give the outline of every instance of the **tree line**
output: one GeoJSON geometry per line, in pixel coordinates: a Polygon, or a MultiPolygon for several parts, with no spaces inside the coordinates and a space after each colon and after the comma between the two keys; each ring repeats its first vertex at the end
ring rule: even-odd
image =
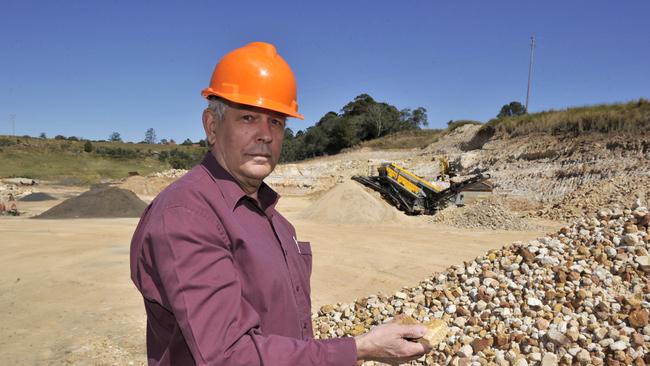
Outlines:
{"type": "Polygon", "coordinates": [[[346,148],[351,147],[363,141],[374,139],[400,131],[418,129],[428,125],[426,109],[421,106],[413,110],[407,108],[400,110],[391,104],[375,101],[369,94],[361,94],[345,105],[339,113],[331,111],[327,113],[313,126],[295,133],[290,128],[286,128],[281,158],[281,162],[297,161],[318,156],[335,154],[346,148]]]}
{"type": "MultiPolygon", "coordinates": [[[[314,125],[296,132],[289,128],[285,129],[284,141],[280,161],[285,162],[297,161],[324,155],[334,155],[346,148],[352,147],[362,142],[378,138],[402,131],[417,130],[428,125],[427,111],[424,107],[399,109],[391,104],[377,101],[364,92],[342,107],[338,113],[333,111],[328,112],[314,125]]],[[[201,159],[204,149],[190,153],[176,149],[169,152],[163,152],[157,157],[162,161],[167,161],[175,168],[188,168],[201,159]]],[[[131,153],[125,149],[117,149],[106,147],[95,149],[90,140],[86,140],[73,136],[56,135],[55,140],[85,141],[84,151],[88,153],[92,152],[116,158],[128,158],[131,153]]],[[[528,113],[521,103],[514,101],[503,106],[497,116],[499,120],[528,113]]],[[[140,144],[176,144],[173,139],[169,140],[165,139],[158,140],[154,128],[148,128],[140,144]]],[[[448,121],[447,131],[451,131],[465,124],[481,124],[477,121],[455,120],[448,121]]],[[[197,144],[202,148],[207,148],[207,141],[202,139],[195,143],[188,138],[179,145],[192,146],[197,144]]],[[[112,132],[107,139],[111,142],[123,142],[119,132],[112,132]]],[[[42,139],[47,138],[44,132],[38,137],[42,139]]]]}

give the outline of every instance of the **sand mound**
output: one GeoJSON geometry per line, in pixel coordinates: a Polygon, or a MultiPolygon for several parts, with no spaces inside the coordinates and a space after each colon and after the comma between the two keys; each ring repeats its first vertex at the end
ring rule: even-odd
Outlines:
{"type": "Polygon", "coordinates": [[[119,217],[140,217],[147,204],[138,198],[133,192],[126,190],[113,187],[103,187],[92,189],[78,196],[65,201],[34,218],[54,219],[67,218],[96,218],[119,217]]]}
{"type": "Polygon", "coordinates": [[[51,200],[56,200],[56,198],[46,193],[39,192],[35,192],[30,194],[29,194],[19,199],[19,201],[30,202],[35,202],[51,200]]]}
{"type": "Polygon", "coordinates": [[[534,228],[533,225],[511,213],[507,206],[502,203],[498,197],[491,197],[493,198],[478,201],[464,207],[460,207],[450,206],[434,215],[430,221],[462,228],[481,228],[507,230],[529,230],[534,228]]]}
{"type": "Polygon", "coordinates": [[[163,176],[151,176],[147,177],[139,176],[132,176],[119,183],[114,186],[131,191],[138,195],[138,197],[149,200],[158,195],[163,190],[177,179],[177,177],[163,176]]]}
{"type": "Polygon", "coordinates": [[[346,180],[333,188],[322,196],[311,205],[301,212],[300,217],[304,219],[327,223],[344,224],[378,223],[387,222],[398,220],[401,213],[384,201],[379,194],[364,187],[358,183],[351,180],[346,180]]]}

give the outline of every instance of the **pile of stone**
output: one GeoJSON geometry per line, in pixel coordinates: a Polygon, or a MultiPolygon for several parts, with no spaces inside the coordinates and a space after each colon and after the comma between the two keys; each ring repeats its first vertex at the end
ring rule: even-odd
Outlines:
{"type": "Polygon", "coordinates": [[[361,335],[373,326],[390,320],[400,314],[409,315],[422,322],[436,318],[444,319],[450,327],[449,337],[436,350],[411,364],[492,365],[650,365],[650,298],[649,213],[647,207],[639,206],[633,210],[625,209],[618,213],[601,209],[598,217],[580,219],[571,226],[561,228],[559,232],[525,243],[517,242],[423,280],[417,286],[405,288],[390,296],[372,295],[347,303],[323,306],[312,317],[316,338],[361,335]]]}
{"type": "Polygon", "coordinates": [[[529,230],[534,229],[534,225],[515,215],[504,205],[498,197],[491,197],[493,198],[478,201],[463,207],[457,207],[453,205],[444,209],[432,216],[429,220],[430,222],[439,223],[461,228],[474,228],[500,230],[529,230]]]}
{"type": "Polygon", "coordinates": [[[595,183],[587,184],[567,194],[559,201],[537,212],[535,215],[561,221],[571,220],[588,215],[592,215],[596,213],[598,209],[603,207],[620,213],[623,210],[619,203],[624,201],[625,197],[635,197],[632,199],[643,200],[650,199],[650,176],[642,176],[638,177],[620,177],[595,183]]]}
{"type": "Polygon", "coordinates": [[[153,177],[172,178],[176,178],[180,177],[186,173],[187,173],[187,170],[183,169],[170,169],[165,171],[153,173],[154,174],[149,175],[149,177],[153,177]]]}
{"type": "Polygon", "coordinates": [[[0,201],[5,201],[16,200],[22,196],[30,194],[33,190],[31,186],[27,187],[18,185],[11,183],[0,183],[0,201]]]}
{"type": "Polygon", "coordinates": [[[106,218],[129,217],[140,217],[148,205],[138,198],[134,192],[124,189],[108,186],[98,186],[75,197],[70,198],[66,200],[35,217],[37,219],[60,219],[83,218],[106,218]]]}

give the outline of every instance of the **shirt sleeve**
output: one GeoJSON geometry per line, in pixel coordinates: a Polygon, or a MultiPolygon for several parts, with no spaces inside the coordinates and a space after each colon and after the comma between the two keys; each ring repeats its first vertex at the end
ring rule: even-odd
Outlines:
{"type": "Polygon", "coordinates": [[[241,286],[226,235],[220,222],[197,213],[185,207],[176,206],[165,210],[162,217],[150,232],[150,266],[157,271],[162,283],[163,295],[171,308],[197,365],[356,365],[356,347],[354,339],[350,337],[327,340],[301,340],[283,336],[262,334],[260,330],[260,317],[253,308],[242,296],[241,286]]]}

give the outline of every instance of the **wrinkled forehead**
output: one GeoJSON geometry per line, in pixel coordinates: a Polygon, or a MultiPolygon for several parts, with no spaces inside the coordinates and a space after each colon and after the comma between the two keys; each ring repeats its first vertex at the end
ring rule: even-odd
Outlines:
{"type": "Polygon", "coordinates": [[[259,114],[263,114],[276,119],[285,120],[287,119],[287,115],[271,110],[259,107],[235,103],[226,100],[226,103],[232,111],[239,114],[249,112],[259,114]]]}

